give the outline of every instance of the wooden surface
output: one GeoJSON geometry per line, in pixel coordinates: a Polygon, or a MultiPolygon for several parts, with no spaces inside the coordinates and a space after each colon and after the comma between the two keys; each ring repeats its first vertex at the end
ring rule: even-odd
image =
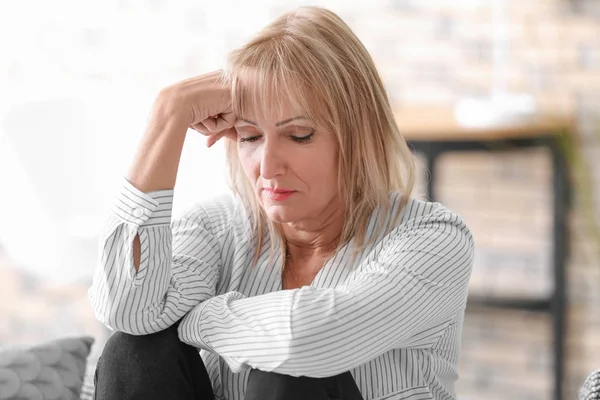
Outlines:
{"type": "Polygon", "coordinates": [[[478,127],[470,127],[462,126],[455,120],[452,107],[431,106],[398,108],[395,113],[397,122],[401,132],[407,141],[448,141],[471,140],[490,140],[528,138],[543,135],[551,135],[562,129],[572,130],[574,122],[573,118],[565,114],[545,112],[523,121],[478,127]]]}

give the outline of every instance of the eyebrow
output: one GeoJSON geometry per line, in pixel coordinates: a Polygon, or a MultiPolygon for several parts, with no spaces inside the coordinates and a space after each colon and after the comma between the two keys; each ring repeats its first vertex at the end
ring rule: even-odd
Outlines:
{"type": "MultiPolygon", "coordinates": [[[[284,120],[283,120],[277,123],[276,124],[277,127],[285,125],[295,120],[302,119],[309,119],[303,116],[297,116],[284,120]]],[[[245,122],[252,125],[256,126],[258,125],[254,122],[243,118],[239,118],[238,120],[245,122]]]]}

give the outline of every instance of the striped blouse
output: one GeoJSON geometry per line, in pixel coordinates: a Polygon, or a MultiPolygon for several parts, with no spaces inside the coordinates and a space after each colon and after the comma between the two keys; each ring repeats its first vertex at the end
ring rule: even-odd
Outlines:
{"type": "Polygon", "coordinates": [[[180,320],[179,335],[182,341],[197,347],[209,373],[216,399],[243,400],[248,374],[251,368],[294,376],[327,377],[350,371],[365,400],[434,399],[455,399],[454,384],[458,377],[457,367],[463,321],[474,250],[471,232],[460,217],[439,203],[410,199],[395,226],[389,226],[399,209],[400,195],[391,194],[391,211],[375,210],[369,220],[367,238],[372,238],[379,222],[392,229],[387,235],[381,234],[352,260],[352,244],[347,244],[322,267],[310,286],[282,291],[281,276],[282,259],[278,251],[270,259],[268,234],[257,265],[250,267],[255,249],[244,207],[231,195],[196,203],[172,220],[173,189],[143,193],[123,178],[122,188],[114,198],[99,244],[99,258],[89,295],[96,317],[110,329],[140,335],[161,331],[180,320]],[[135,272],[132,245],[136,234],[140,235],[141,255],[139,270],[135,272]]]}

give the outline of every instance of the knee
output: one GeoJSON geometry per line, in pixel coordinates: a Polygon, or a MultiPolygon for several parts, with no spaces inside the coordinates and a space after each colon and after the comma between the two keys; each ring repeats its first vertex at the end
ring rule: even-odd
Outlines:
{"type": "Polygon", "coordinates": [[[115,332],[108,340],[102,353],[101,358],[104,364],[118,364],[125,363],[129,365],[143,363],[150,363],[156,360],[161,360],[163,364],[169,358],[177,355],[183,343],[179,341],[176,325],[162,331],[146,335],[137,336],[121,332],[115,332]]]}
{"type": "Polygon", "coordinates": [[[325,378],[315,378],[302,376],[298,377],[252,369],[248,378],[246,400],[257,400],[266,398],[291,400],[300,399],[322,399],[341,398],[351,400],[362,400],[362,396],[350,372],[346,372],[342,374],[325,378]]]}
{"type": "Polygon", "coordinates": [[[179,339],[176,325],[165,330],[147,335],[137,336],[119,332],[114,333],[109,339],[98,362],[95,375],[96,399],[131,399],[198,398],[209,399],[213,398],[211,383],[197,349],[182,342],[179,339]]]}
{"type": "Polygon", "coordinates": [[[295,377],[279,373],[269,372],[253,369],[248,376],[246,395],[245,400],[258,400],[266,398],[277,400],[290,399],[292,400],[309,398],[314,399],[326,399],[326,392],[321,380],[316,378],[302,377],[295,377]]]}

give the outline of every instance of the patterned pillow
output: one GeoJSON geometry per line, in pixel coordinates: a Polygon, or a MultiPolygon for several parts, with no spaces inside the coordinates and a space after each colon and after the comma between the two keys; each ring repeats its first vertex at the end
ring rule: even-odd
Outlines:
{"type": "Polygon", "coordinates": [[[95,389],[94,378],[96,366],[94,363],[88,363],[86,370],[85,376],[83,380],[83,383],[79,400],[94,400],[95,394],[95,389]]]}
{"type": "Polygon", "coordinates": [[[579,400],[600,400],[600,368],[587,377],[579,392],[579,400]]]}
{"type": "Polygon", "coordinates": [[[0,399],[13,400],[72,400],[79,398],[86,367],[86,361],[91,349],[94,339],[89,336],[75,338],[65,338],[51,341],[26,348],[6,348],[0,349],[0,399]]]}

